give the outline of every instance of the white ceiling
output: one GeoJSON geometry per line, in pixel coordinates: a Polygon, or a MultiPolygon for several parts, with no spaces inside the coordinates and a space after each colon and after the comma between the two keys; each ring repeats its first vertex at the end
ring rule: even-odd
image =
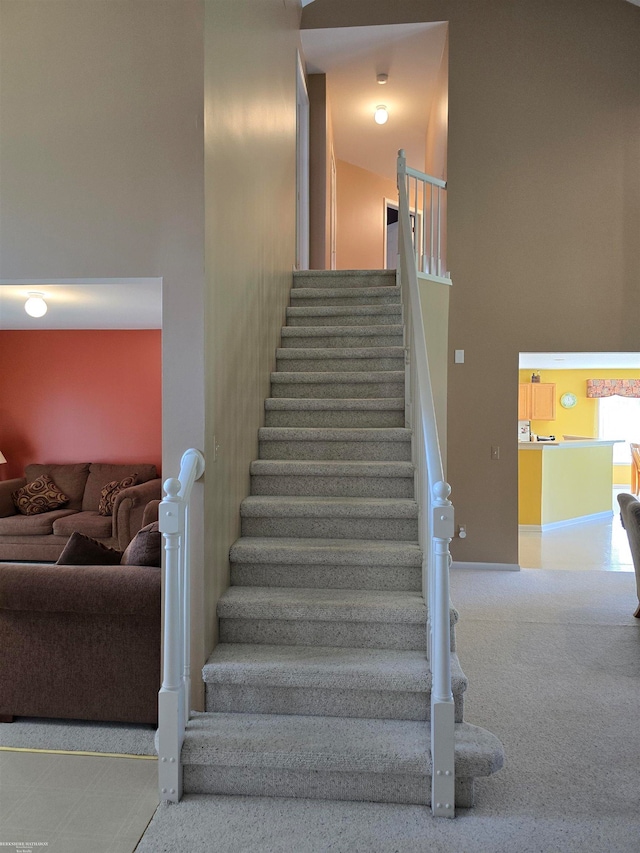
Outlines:
{"type": "Polygon", "coordinates": [[[0,330],[55,329],[149,329],[162,327],[162,308],[161,279],[127,279],[54,282],[41,281],[28,283],[0,282],[0,330]],[[29,291],[40,291],[48,305],[48,312],[41,318],[32,318],[25,313],[24,306],[29,291]]]}
{"type": "Polygon", "coordinates": [[[447,23],[414,23],[416,24],[301,30],[302,49],[308,73],[326,73],[333,128],[336,157],[395,181],[397,151],[402,148],[406,151],[408,164],[424,170],[427,122],[444,47],[447,29],[447,23]],[[372,117],[378,104],[387,105],[390,120],[383,126],[376,125],[372,117]],[[388,73],[388,82],[381,86],[376,79],[378,73],[388,73]]]}
{"type": "Polygon", "coordinates": [[[571,352],[538,353],[522,352],[519,358],[519,369],[544,370],[579,369],[635,369],[640,370],[640,353],[624,352],[593,352],[589,353],[571,352]]]}

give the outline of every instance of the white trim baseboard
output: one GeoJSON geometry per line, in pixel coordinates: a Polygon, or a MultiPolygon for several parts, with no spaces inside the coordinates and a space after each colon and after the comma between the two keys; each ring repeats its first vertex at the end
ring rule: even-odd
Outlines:
{"type": "Polygon", "coordinates": [[[611,510],[556,522],[540,525],[518,525],[519,531],[526,532],[543,532],[564,527],[590,522],[611,519],[614,515],[613,509],[611,510]]]}
{"type": "Polygon", "coordinates": [[[520,571],[520,567],[519,564],[484,562],[453,561],[450,568],[455,569],[501,571],[520,571]]]}

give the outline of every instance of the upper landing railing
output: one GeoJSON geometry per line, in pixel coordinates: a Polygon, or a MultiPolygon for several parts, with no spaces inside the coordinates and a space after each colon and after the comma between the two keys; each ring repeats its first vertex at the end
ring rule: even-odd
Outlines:
{"type": "Polygon", "coordinates": [[[423,554],[423,593],[428,607],[427,650],[432,676],[431,703],[432,811],[434,816],[453,817],[455,808],[454,726],[455,722],[451,678],[449,570],[451,561],[449,545],[454,533],[454,509],[448,498],[451,490],[445,480],[437,428],[434,401],[418,282],[418,270],[433,279],[450,283],[445,267],[442,246],[445,183],[406,166],[404,151],[400,151],[398,159],[399,221],[399,271],[405,328],[407,425],[412,429],[417,501],[419,505],[419,539],[423,554]],[[410,194],[415,205],[410,208],[410,194]]]}
{"type": "Polygon", "coordinates": [[[159,526],[164,538],[165,562],[164,587],[163,682],[159,693],[158,716],[159,797],[161,801],[178,802],[182,795],[182,767],[180,759],[186,724],[190,716],[190,594],[189,523],[189,502],[193,483],[204,474],[205,462],[202,452],[190,448],[182,456],[179,477],[166,480],[164,487],[166,495],[159,505],[159,526]]]}
{"type": "Polygon", "coordinates": [[[401,149],[398,159],[398,180],[402,171],[409,209],[413,250],[417,271],[431,277],[449,281],[449,275],[446,269],[446,234],[444,224],[446,220],[446,182],[407,166],[404,153],[401,149]]]}

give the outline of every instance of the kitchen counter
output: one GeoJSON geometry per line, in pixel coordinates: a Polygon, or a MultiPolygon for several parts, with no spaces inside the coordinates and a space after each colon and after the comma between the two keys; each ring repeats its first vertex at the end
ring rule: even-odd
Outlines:
{"type": "Polygon", "coordinates": [[[525,442],[518,442],[518,450],[533,450],[542,449],[546,447],[559,448],[573,448],[596,447],[612,446],[619,442],[615,440],[582,439],[578,440],[561,440],[547,441],[525,442]]]}
{"type": "Polygon", "coordinates": [[[526,529],[545,530],[578,522],[612,517],[613,457],[613,446],[617,441],[592,439],[567,440],[518,443],[518,464],[519,524],[526,529]]]}

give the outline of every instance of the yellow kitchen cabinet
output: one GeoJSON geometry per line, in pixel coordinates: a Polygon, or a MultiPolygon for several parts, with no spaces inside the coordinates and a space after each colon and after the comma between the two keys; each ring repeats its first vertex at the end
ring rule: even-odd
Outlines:
{"type": "Polygon", "coordinates": [[[556,383],[551,383],[519,383],[518,420],[554,420],[556,416],[556,383]]]}

